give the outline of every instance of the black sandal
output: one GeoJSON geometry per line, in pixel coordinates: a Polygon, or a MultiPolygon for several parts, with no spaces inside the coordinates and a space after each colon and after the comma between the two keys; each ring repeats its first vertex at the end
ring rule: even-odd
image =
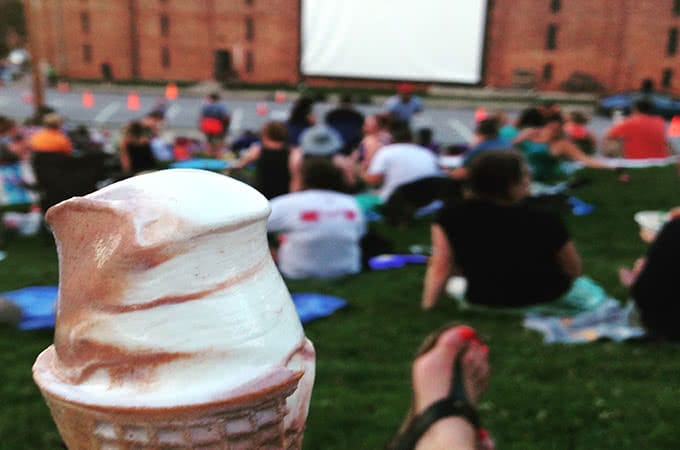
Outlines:
{"type": "Polygon", "coordinates": [[[455,416],[461,417],[469,421],[478,433],[481,428],[480,420],[475,408],[470,404],[465,391],[463,373],[462,358],[467,350],[467,346],[459,352],[454,361],[453,368],[453,382],[448,395],[432,404],[419,415],[414,416],[404,431],[397,436],[390,448],[394,450],[413,450],[420,439],[434,423],[443,418],[455,416]]]}

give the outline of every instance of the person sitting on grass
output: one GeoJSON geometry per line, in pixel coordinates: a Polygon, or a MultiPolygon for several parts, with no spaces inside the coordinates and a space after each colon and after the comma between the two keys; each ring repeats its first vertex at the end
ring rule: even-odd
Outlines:
{"type": "Polygon", "coordinates": [[[62,131],[63,119],[58,113],[49,113],[44,116],[43,121],[44,127],[30,136],[29,141],[29,146],[32,152],[37,153],[47,153],[69,155],[73,155],[73,146],[71,141],[67,135],[62,131]]]}
{"type": "Polygon", "coordinates": [[[120,147],[120,160],[123,171],[130,174],[136,174],[156,169],[157,167],[157,162],[154,156],[151,145],[150,131],[139,122],[135,121],[128,124],[124,132],[120,147]]]}
{"type": "Polygon", "coordinates": [[[563,128],[566,136],[569,139],[586,154],[591,155],[596,153],[597,147],[596,139],[592,132],[588,128],[589,117],[584,113],[580,111],[571,111],[568,116],[563,128]]]}
{"type": "Polygon", "coordinates": [[[356,169],[352,159],[340,152],[343,146],[343,142],[339,133],[331,127],[325,124],[318,124],[304,130],[299,139],[299,145],[291,150],[290,163],[291,180],[290,187],[290,191],[293,192],[301,190],[302,180],[301,170],[304,160],[311,158],[324,158],[330,160],[336,167],[340,169],[343,175],[346,192],[354,192],[357,188],[357,182],[356,169]]]}
{"type": "Polygon", "coordinates": [[[345,189],[342,172],[333,163],[330,159],[322,157],[311,157],[304,160],[302,167],[302,190],[277,197],[271,200],[271,213],[267,226],[269,233],[279,233],[280,246],[275,253],[279,268],[282,274],[289,278],[334,278],[357,273],[361,271],[361,240],[366,231],[366,224],[358,204],[352,196],[342,193],[345,189]]]}
{"type": "Polygon", "coordinates": [[[622,158],[629,159],[664,158],[670,156],[670,148],[666,136],[666,123],[662,118],[653,115],[653,105],[650,100],[643,98],[635,102],[632,115],[612,127],[605,136],[606,141],[622,141],[622,158]]]}
{"type": "Polygon", "coordinates": [[[670,212],[671,220],[664,225],[657,235],[650,235],[642,234],[643,239],[651,242],[646,257],[638,259],[632,269],[620,269],[619,274],[622,285],[630,289],[630,293],[640,314],[640,319],[648,335],[653,339],[663,339],[675,341],[680,341],[680,328],[677,321],[680,316],[680,304],[677,300],[677,291],[676,280],[677,272],[675,264],[680,250],[680,208],[675,208],[670,212]]]}
{"type": "Polygon", "coordinates": [[[425,310],[433,309],[454,268],[458,268],[468,283],[466,298],[469,303],[498,307],[519,307],[556,301],[569,291],[572,283],[581,274],[581,259],[560,217],[544,211],[532,209],[520,203],[529,193],[530,177],[527,166],[520,154],[510,150],[489,150],[482,153],[471,161],[465,198],[461,203],[445,205],[431,226],[432,252],[425,278],[421,306],[425,310]]]}
{"type": "Polygon", "coordinates": [[[468,450],[491,450],[495,447],[487,432],[481,427],[476,408],[482,395],[486,390],[490,373],[488,357],[489,348],[481,342],[473,329],[467,326],[456,326],[448,325],[429,336],[420,347],[412,364],[411,374],[412,384],[412,396],[411,405],[406,418],[398,433],[387,446],[387,450],[436,450],[445,449],[468,450]]]}
{"type": "Polygon", "coordinates": [[[563,135],[563,117],[559,113],[546,116],[544,125],[539,128],[527,128],[518,135],[513,142],[522,152],[526,158],[531,170],[532,178],[540,182],[553,181],[566,175],[560,161],[565,160],[578,162],[587,167],[596,168],[613,169],[607,163],[593,158],[585,154],[572,142],[563,135]]]}
{"type": "Polygon", "coordinates": [[[383,202],[382,212],[388,223],[396,225],[407,225],[413,220],[413,216],[416,210],[426,206],[451,191],[455,191],[453,180],[449,180],[439,167],[437,156],[427,149],[412,142],[412,134],[408,125],[404,122],[393,122],[391,132],[394,142],[379,149],[366,170],[362,172],[362,177],[366,184],[373,187],[379,187],[378,195],[383,202]]]}
{"type": "Polygon", "coordinates": [[[291,154],[287,139],[287,129],[285,124],[281,122],[271,121],[265,124],[262,129],[260,142],[254,143],[237,162],[232,165],[229,169],[240,169],[251,163],[255,163],[255,187],[268,199],[288,193],[290,188],[291,178],[291,154]]]}
{"type": "Polygon", "coordinates": [[[512,148],[511,144],[499,137],[499,123],[496,117],[492,117],[480,121],[477,125],[475,137],[475,144],[468,149],[463,156],[462,166],[453,169],[448,175],[454,179],[463,180],[467,177],[468,168],[472,159],[483,151],[494,150],[509,150],[512,148]]]}
{"type": "Polygon", "coordinates": [[[390,125],[391,116],[384,114],[375,114],[366,116],[363,126],[363,137],[356,149],[351,156],[354,161],[363,168],[367,168],[376,152],[382,147],[391,143],[392,138],[388,130],[390,125]]]}

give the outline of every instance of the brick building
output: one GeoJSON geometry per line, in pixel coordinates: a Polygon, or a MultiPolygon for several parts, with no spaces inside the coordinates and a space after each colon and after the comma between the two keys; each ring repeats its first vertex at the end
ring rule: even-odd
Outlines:
{"type": "MultiPolygon", "coordinates": [[[[101,78],[103,62],[110,64],[114,77],[122,79],[195,80],[216,78],[253,83],[296,83],[303,80],[311,84],[352,85],[384,85],[385,82],[305,78],[300,73],[300,0],[33,0],[33,34],[36,38],[41,54],[54,65],[59,73],[72,78],[101,78]]],[[[489,0],[482,83],[496,88],[529,83],[543,89],[556,89],[575,72],[586,73],[610,91],[638,88],[643,78],[651,78],[663,89],[680,91],[678,45],[680,22],[680,0],[489,0]]]]}
{"type": "Polygon", "coordinates": [[[32,35],[36,36],[40,54],[56,67],[58,73],[71,78],[101,78],[103,64],[109,64],[115,78],[124,79],[180,80],[235,79],[251,83],[297,83],[298,77],[299,36],[298,31],[299,15],[298,0],[211,0],[195,1],[173,0],[32,0],[32,35]]]}
{"type": "Polygon", "coordinates": [[[680,92],[678,40],[678,30],[680,26],[680,0],[495,0],[490,11],[486,45],[485,83],[490,86],[510,86],[513,82],[513,73],[534,72],[537,87],[556,90],[574,72],[588,73],[598,80],[610,91],[639,88],[641,80],[649,77],[656,82],[656,87],[680,92]]]}

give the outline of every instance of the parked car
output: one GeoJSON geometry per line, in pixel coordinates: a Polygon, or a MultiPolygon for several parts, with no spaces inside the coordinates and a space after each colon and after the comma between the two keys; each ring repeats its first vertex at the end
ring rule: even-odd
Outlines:
{"type": "Polygon", "coordinates": [[[668,120],[676,115],[680,115],[680,99],[664,93],[645,93],[636,91],[634,92],[626,92],[600,98],[598,102],[597,113],[607,116],[612,116],[614,112],[618,110],[626,114],[630,113],[635,102],[644,97],[648,98],[652,103],[652,114],[660,116],[668,120]]]}

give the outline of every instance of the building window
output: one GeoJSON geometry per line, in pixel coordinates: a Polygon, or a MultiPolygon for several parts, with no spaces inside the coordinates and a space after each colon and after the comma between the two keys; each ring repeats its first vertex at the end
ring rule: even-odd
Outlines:
{"type": "Polygon", "coordinates": [[[247,41],[252,41],[254,38],[254,22],[252,18],[253,17],[246,17],[246,24],[245,22],[246,28],[246,35],[245,37],[247,41]]]}
{"type": "Polygon", "coordinates": [[[678,39],[678,28],[671,28],[668,33],[667,52],[667,56],[671,56],[675,55],[677,51],[678,39]]]}
{"type": "Polygon", "coordinates": [[[550,24],[547,29],[546,40],[546,50],[555,50],[557,47],[557,36],[558,28],[556,24],[550,24]]]}
{"type": "Polygon", "coordinates": [[[552,13],[556,13],[560,11],[561,9],[561,0],[551,0],[550,3],[550,9],[552,13]]]}
{"type": "Polygon", "coordinates": [[[544,82],[548,82],[552,81],[554,67],[552,63],[547,63],[543,66],[542,77],[542,78],[544,82]]]}
{"type": "Polygon", "coordinates": [[[246,72],[248,73],[252,73],[254,69],[254,59],[252,51],[248,50],[246,54],[246,72]]]}
{"type": "Polygon", "coordinates": [[[160,32],[162,36],[168,36],[169,32],[169,26],[170,26],[169,22],[169,18],[166,14],[162,14],[160,17],[160,32]]]}
{"type": "Polygon", "coordinates": [[[673,5],[673,15],[678,16],[680,15],[680,0],[674,0],[673,5]]]}
{"type": "Polygon", "coordinates": [[[88,63],[92,62],[92,50],[91,45],[87,44],[86,44],[82,46],[82,54],[83,62],[88,63]]]}
{"type": "Polygon", "coordinates": [[[669,68],[667,68],[663,70],[662,76],[662,80],[661,82],[662,88],[667,89],[671,88],[672,86],[673,70],[669,68]]]}
{"type": "Polygon", "coordinates": [[[164,47],[162,48],[161,57],[161,63],[163,68],[169,68],[171,64],[170,53],[168,47],[164,47]]]}
{"type": "Polygon", "coordinates": [[[84,11],[81,11],[80,16],[81,27],[81,31],[84,33],[89,33],[90,31],[90,23],[89,16],[88,12],[84,11]]]}

